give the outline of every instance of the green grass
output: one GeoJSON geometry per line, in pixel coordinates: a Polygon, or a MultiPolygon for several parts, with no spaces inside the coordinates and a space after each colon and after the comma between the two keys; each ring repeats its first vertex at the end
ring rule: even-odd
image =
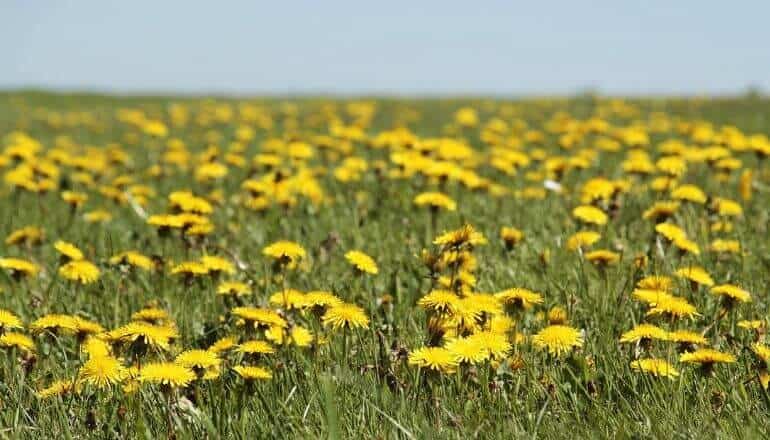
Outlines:
{"type": "MultiPolygon", "coordinates": [[[[691,163],[681,182],[699,185],[707,194],[741,201],[744,211],[731,234],[709,233],[705,208],[684,206],[673,219],[701,246],[702,255],[678,257],[671,249],[663,256],[650,247],[655,231],[640,214],[663,195],[641,188],[650,178],[642,178],[623,199],[619,215],[600,230],[603,239],[593,248],[622,249],[623,261],[603,274],[561,244],[580,228],[569,214],[578,203],[580,184],[593,177],[624,178],[620,164],[627,150],[600,153],[589,169],[569,171],[562,181],[566,192],[535,201],[509,196],[497,198],[450,181],[444,189],[458,204],[458,211],[441,213],[432,231],[429,212],[412,207],[415,194],[438,188],[425,177],[397,180],[380,178],[373,168],[376,160],[388,161],[390,152],[353,141],[356,156],[366,157],[371,169],[357,182],[341,183],[333,178],[334,158],[308,161],[329,171],[319,179],[330,202],[316,206],[303,199],[292,209],[273,208],[261,213],[246,210],[233,199],[250,170],[231,166],[227,177],[215,183],[196,182],[191,172],[178,172],[161,179],[147,179],[142,172],[160,159],[164,144],[115,119],[118,108],[139,108],[152,117],[166,119],[169,102],[182,102],[196,114],[213,103],[193,98],[70,96],[28,92],[0,94],[0,137],[20,129],[50,150],[61,135],[70,137],[79,156],[85,147],[120,143],[132,162],[107,168],[102,183],[127,173],[156,190],[145,209],[151,214],[166,212],[168,192],[187,188],[202,196],[221,188],[225,199],[211,216],[216,231],[204,242],[185,246],[178,236],[161,238],[131,206],[115,204],[90,188],[87,205],[72,215],[57,191],[39,195],[4,187],[0,199],[0,236],[26,225],[40,225],[47,233],[41,247],[21,248],[0,244],[0,255],[27,258],[44,268],[35,279],[16,281],[0,271],[0,308],[14,312],[27,323],[47,313],[78,314],[111,329],[128,322],[131,314],[153,300],[170,312],[182,335],[171,352],[204,346],[230,332],[225,303],[213,293],[217,282],[206,277],[188,286],[167,271],[125,274],[106,264],[111,255],[131,248],[176,263],[210,253],[240,260],[247,266],[235,278],[259,281],[271,272],[261,248],[279,239],[295,240],[308,250],[308,267],[287,274],[286,286],[305,291],[329,290],[364,307],[372,320],[368,329],[333,335],[307,316],[316,331],[329,334],[330,344],[314,350],[283,347],[265,361],[275,377],[248,390],[233,372],[175,395],[169,408],[161,392],[148,386],[135,393],[87,389],[75,396],[39,400],[34,393],[54,380],[75,377],[84,359],[73,336],[37,337],[34,361],[11,349],[0,353],[0,436],[11,438],[158,438],[169,434],[169,423],[176,438],[496,438],[656,438],[691,437],[762,438],[770,435],[768,395],[754,380],[757,370],[749,347],[754,333],[733,327],[736,319],[765,319],[768,313],[770,168],[752,153],[733,153],[755,172],[753,198],[743,202],[737,189],[740,170],[721,183],[705,163],[691,163]],[[542,293],[545,303],[522,315],[519,330],[531,336],[546,324],[536,315],[558,305],[568,310],[570,324],[586,332],[584,349],[569,358],[554,359],[526,342],[514,348],[524,361],[523,369],[494,368],[488,363],[460,368],[457,374],[429,378],[405,362],[406,351],[423,345],[427,337],[426,316],[415,303],[432,285],[418,255],[436,234],[468,222],[484,233],[490,243],[473,251],[479,260],[477,292],[495,292],[520,285],[542,293]],[[629,298],[636,279],[643,274],[669,274],[685,264],[701,264],[720,283],[736,283],[752,293],[754,300],[719,322],[708,335],[712,344],[739,357],[735,364],[716,366],[714,377],[703,377],[692,367],[677,363],[669,345],[657,344],[652,352],[674,362],[682,375],[673,381],[631,372],[634,347],[618,343],[619,335],[644,319],[645,307],[629,298]],[[51,244],[58,238],[77,244],[103,271],[97,284],[73,285],[57,275],[59,260],[51,244]],[[342,255],[349,249],[361,249],[377,261],[381,272],[375,277],[356,277],[342,255]],[[706,249],[716,236],[740,239],[744,254],[720,259],[706,249]],[[498,238],[501,226],[515,226],[525,233],[525,242],[508,253],[498,238]],[[84,223],[81,213],[99,208],[108,209],[115,218],[102,226],[84,223]],[[648,267],[637,274],[632,261],[640,252],[651,256],[648,267]],[[76,112],[87,112],[94,124],[66,123],[76,112]],[[338,246],[323,246],[329,237],[338,237],[338,246]],[[542,264],[540,254],[549,250],[549,264],[542,264]]],[[[408,110],[420,116],[407,126],[420,137],[442,136],[458,107],[477,107],[482,123],[496,116],[527,121],[531,129],[541,129],[557,110],[585,120],[608,102],[584,97],[559,101],[446,100],[418,101],[376,100],[377,110],[366,131],[370,138],[404,120],[408,110]],[[516,116],[498,116],[502,108],[513,104],[516,116]]],[[[628,100],[640,112],[632,118],[608,117],[616,127],[647,119],[651,112],[662,112],[675,121],[709,121],[718,128],[729,123],[748,135],[770,133],[770,101],[755,98],[714,100],[628,100]]],[[[297,99],[299,130],[288,128],[281,101],[256,99],[248,101],[265,109],[275,123],[246,144],[246,159],[259,152],[263,140],[292,133],[303,139],[327,132],[327,124],[316,122],[324,104],[335,103],[339,117],[350,124],[344,101],[297,99]]],[[[170,129],[195,155],[207,148],[206,133],[214,130],[222,136],[217,145],[226,152],[238,124],[230,120],[201,127],[193,117],[187,125],[170,129]]],[[[705,289],[692,293],[686,283],[678,283],[676,293],[689,298],[703,316],[676,325],[700,331],[712,323],[721,306],[705,289]]],[[[513,191],[543,184],[526,181],[526,172],[541,169],[538,161],[510,177],[482,164],[476,171],[513,191]]],[[[572,151],[559,150],[555,134],[547,134],[544,148],[552,155],[569,155],[593,145],[593,134],[572,151]]],[[[479,155],[488,150],[475,128],[460,132],[479,155]]],[[[251,303],[263,304],[278,287],[256,283],[251,303]]],[[[653,160],[660,156],[655,147],[664,139],[685,137],[673,131],[651,134],[653,160]]],[[[238,109],[237,101],[217,100],[216,104],[238,109]]],[[[62,165],[62,177],[72,170],[62,165]]]]}

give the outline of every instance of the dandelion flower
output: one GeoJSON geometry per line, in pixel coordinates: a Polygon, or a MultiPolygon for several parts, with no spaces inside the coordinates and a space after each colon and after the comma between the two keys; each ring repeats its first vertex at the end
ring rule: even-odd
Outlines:
{"type": "Polygon", "coordinates": [[[260,327],[268,327],[273,326],[286,327],[288,324],[279,314],[269,309],[249,307],[236,307],[231,310],[231,314],[245,320],[247,324],[251,325],[255,328],[260,327]]]}
{"type": "Polygon", "coordinates": [[[145,270],[151,270],[154,266],[152,259],[136,251],[128,250],[115,255],[108,260],[111,265],[121,265],[123,264],[138,268],[145,270]]]}
{"type": "Polygon", "coordinates": [[[687,279],[696,284],[703,285],[709,287],[714,285],[714,281],[706,270],[702,268],[695,266],[691,266],[678,269],[675,273],[676,276],[687,279]]]}
{"type": "Polygon", "coordinates": [[[33,276],[39,272],[39,267],[35,264],[23,259],[6,257],[4,258],[0,258],[0,268],[7,270],[11,273],[11,276],[17,279],[23,276],[33,276]]]}
{"type": "Polygon", "coordinates": [[[643,278],[637,282],[637,287],[641,289],[653,290],[662,291],[670,291],[673,286],[673,281],[669,276],[652,275],[643,278]]]}
{"type": "Polygon", "coordinates": [[[649,305],[654,305],[664,300],[672,298],[672,295],[663,290],[659,290],[643,289],[637,288],[631,294],[633,298],[649,305]]]}
{"type": "Polygon", "coordinates": [[[362,308],[354,304],[345,303],[337,306],[330,307],[322,317],[323,324],[331,326],[334,330],[338,330],[342,328],[368,328],[369,323],[369,319],[362,308]]]}
{"type": "Polygon", "coordinates": [[[30,329],[33,333],[37,334],[45,332],[57,333],[62,332],[71,334],[76,332],[77,328],[77,321],[73,316],[60,314],[48,314],[37,319],[30,324],[30,329]]]}
{"type": "Polygon", "coordinates": [[[196,376],[192,369],[175,363],[167,362],[157,362],[148,364],[142,367],[139,373],[138,379],[140,383],[158,384],[163,388],[172,389],[174,388],[185,387],[195,380],[196,376]]]}
{"type": "Polygon", "coordinates": [[[596,250],[588,253],[584,256],[588,261],[597,265],[601,267],[613,265],[620,261],[620,254],[607,250],[596,250]]]}
{"type": "Polygon", "coordinates": [[[42,399],[58,396],[63,396],[79,392],[78,391],[77,384],[72,380],[56,380],[47,387],[37,391],[35,394],[37,398],[42,399]]]}
{"type": "Polygon", "coordinates": [[[273,378],[272,373],[268,370],[262,367],[254,366],[239,365],[232,368],[241,378],[247,381],[264,380],[268,380],[273,378]]]}
{"type": "Polygon", "coordinates": [[[674,342],[682,344],[695,345],[703,345],[708,343],[707,339],[700,334],[692,331],[686,330],[676,330],[668,334],[668,340],[674,342]]]}
{"type": "Polygon", "coordinates": [[[237,349],[238,352],[251,355],[271,354],[275,353],[275,348],[266,341],[260,340],[251,340],[240,344],[237,349]]]}
{"type": "Polygon", "coordinates": [[[631,343],[646,340],[667,340],[669,335],[667,331],[657,326],[649,324],[641,324],[622,334],[620,340],[621,343],[631,343]]]}
{"type": "Polygon", "coordinates": [[[456,355],[447,349],[442,347],[425,347],[412,350],[408,358],[408,363],[419,367],[438,372],[449,373],[455,371],[458,361],[456,355]]]}
{"type": "Polygon", "coordinates": [[[505,290],[495,294],[495,297],[504,304],[511,305],[525,309],[528,309],[535,305],[544,303],[541,295],[528,289],[518,287],[505,290]]]}
{"type": "Polygon", "coordinates": [[[368,255],[360,251],[354,250],[345,253],[345,258],[359,271],[363,273],[368,273],[374,275],[378,274],[378,269],[377,265],[373,259],[368,255]]]}
{"type": "Polygon", "coordinates": [[[457,206],[456,202],[446,195],[439,192],[425,192],[418,195],[414,198],[414,204],[418,206],[428,206],[434,209],[444,209],[448,211],[455,211],[457,206]]]}
{"type": "Polygon", "coordinates": [[[84,256],[81,250],[71,243],[59,240],[54,243],[54,248],[63,256],[67,259],[71,261],[83,260],[84,256]]]}
{"type": "Polygon", "coordinates": [[[43,239],[43,232],[40,228],[33,226],[26,226],[10,233],[5,240],[6,245],[32,245],[39,244],[43,239]]]}
{"type": "Polygon", "coordinates": [[[476,364],[487,360],[490,352],[481,345],[478,340],[468,337],[466,338],[455,338],[446,343],[445,348],[455,356],[458,363],[471,364],[476,364]]]}
{"type": "Polygon", "coordinates": [[[695,316],[700,316],[695,306],[689,303],[685,298],[677,297],[661,298],[646,314],[649,316],[665,314],[675,318],[682,318],[684,317],[691,318],[695,316]]]}
{"type": "Polygon", "coordinates": [[[33,353],[35,350],[35,343],[30,337],[24,334],[15,332],[6,332],[0,336],[0,347],[16,348],[27,353],[33,353]]]}
{"type": "Polygon", "coordinates": [[[685,363],[697,363],[703,365],[711,365],[717,363],[732,363],[736,362],[736,358],[731,354],[718,351],[713,349],[706,348],[702,348],[692,352],[688,352],[681,355],[679,361],[685,363]]]}
{"type": "Polygon", "coordinates": [[[752,344],[751,349],[762,361],[766,362],[770,361],[770,347],[767,346],[760,342],[755,342],[757,343],[752,344]]]}
{"type": "Polygon", "coordinates": [[[572,327],[563,325],[550,325],[542,330],[532,337],[532,344],[541,349],[545,349],[551,354],[558,356],[567,353],[576,347],[582,347],[584,342],[580,331],[572,327]]]}
{"type": "Polygon", "coordinates": [[[632,361],[630,365],[633,370],[639,372],[654,375],[652,376],[674,378],[679,376],[679,372],[670,364],[666,360],[660,359],[649,358],[647,359],[643,359],[632,361]]]}
{"type": "Polygon", "coordinates": [[[502,227],[500,233],[500,237],[503,241],[508,249],[511,249],[522,241],[525,235],[519,230],[515,228],[511,227],[502,227]]]}
{"type": "Polygon", "coordinates": [[[671,197],[676,200],[687,201],[702,205],[706,203],[707,197],[705,193],[701,189],[696,186],[692,185],[684,185],[674,188],[671,193],[671,197]]]}
{"type": "Polygon", "coordinates": [[[658,223],[665,220],[673,215],[678,209],[681,203],[674,201],[664,201],[653,203],[655,204],[643,212],[643,218],[646,220],[652,220],[658,223]]]}
{"type": "Polygon", "coordinates": [[[575,251],[579,249],[588,247],[594,244],[600,240],[602,235],[597,232],[593,231],[579,231],[571,236],[567,239],[565,245],[567,249],[571,251],[575,251]]]}
{"type": "Polygon", "coordinates": [[[9,329],[19,329],[23,328],[23,325],[21,319],[11,312],[0,308],[0,334],[9,329]]]}
{"type": "Polygon", "coordinates": [[[233,274],[236,272],[235,267],[232,263],[224,258],[216,256],[210,256],[206,255],[201,258],[200,263],[206,268],[208,272],[215,274],[222,273],[233,274]]]}
{"type": "Polygon", "coordinates": [[[121,364],[119,360],[110,356],[96,356],[90,358],[80,369],[78,375],[79,380],[86,384],[100,388],[106,388],[119,383],[127,377],[127,369],[121,364]]]}
{"type": "Polygon", "coordinates": [[[267,246],[262,250],[263,255],[267,256],[286,263],[295,262],[305,257],[306,251],[297,243],[289,241],[278,241],[267,246]]]}
{"type": "Polygon", "coordinates": [[[454,292],[447,290],[442,290],[433,290],[418,300],[418,304],[421,308],[435,312],[440,314],[444,314],[452,312],[458,307],[460,298],[454,292]]]}
{"type": "Polygon", "coordinates": [[[496,359],[502,359],[506,357],[511,350],[512,346],[505,334],[502,334],[490,331],[481,331],[467,337],[480,348],[488,353],[491,358],[496,359]]]}
{"type": "Polygon", "coordinates": [[[669,241],[674,242],[678,240],[686,239],[687,233],[677,226],[671,223],[660,223],[655,226],[655,231],[659,234],[664,237],[669,241]]]}
{"type": "Polygon", "coordinates": [[[249,285],[245,283],[236,281],[226,281],[220,283],[217,287],[216,291],[218,295],[227,296],[235,296],[239,297],[243,296],[247,296],[251,294],[251,289],[249,285]]]}
{"type": "Polygon", "coordinates": [[[97,266],[90,262],[85,260],[74,260],[65,264],[59,268],[59,273],[62,277],[71,281],[75,281],[85,285],[95,282],[99,278],[100,272],[97,266]]]}
{"type": "Polygon", "coordinates": [[[721,296],[728,299],[733,301],[744,302],[751,302],[752,300],[751,294],[747,291],[737,286],[728,284],[714,286],[710,290],[711,294],[717,296],[721,296]]]}
{"type": "Polygon", "coordinates": [[[608,216],[601,210],[593,206],[587,205],[575,207],[572,212],[573,217],[584,223],[597,225],[601,226],[606,224],[608,220],[608,216]]]}
{"type": "Polygon", "coordinates": [[[464,246],[476,246],[486,244],[487,242],[486,238],[481,233],[476,231],[472,225],[467,224],[459,229],[446,232],[438,236],[433,242],[433,244],[449,248],[457,249],[464,246]]]}

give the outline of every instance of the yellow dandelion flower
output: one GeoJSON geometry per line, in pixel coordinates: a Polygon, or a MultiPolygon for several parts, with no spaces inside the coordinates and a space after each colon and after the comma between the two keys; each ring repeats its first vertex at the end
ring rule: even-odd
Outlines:
{"type": "Polygon", "coordinates": [[[72,380],[56,380],[47,387],[37,391],[35,394],[38,399],[45,399],[57,396],[64,396],[77,393],[79,391],[76,383],[72,380]]]}
{"type": "Polygon", "coordinates": [[[659,234],[664,237],[669,241],[674,242],[678,240],[686,239],[687,235],[685,231],[673,224],[669,223],[660,223],[655,226],[655,231],[659,234]]]}
{"type": "Polygon", "coordinates": [[[456,202],[446,195],[439,192],[425,192],[416,196],[413,201],[416,206],[427,206],[434,209],[444,209],[448,211],[455,211],[457,206],[456,202]]]}
{"type": "Polygon", "coordinates": [[[6,330],[11,329],[19,329],[23,328],[23,324],[20,318],[11,312],[4,309],[0,309],[0,333],[2,333],[6,330]]]}
{"type": "Polygon", "coordinates": [[[24,334],[15,332],[6,332],[0,336],[0,347],[16,348],[27,353],[31,353],[35,352],[35,343],[30,337],[24,334]]]}
{"type": "Polygon", "coordinates": [[[247,381],[264,380],[268,380],[273,378],[272,373],[268,370],[264,368],[256,366],[239,365],[232,368],[242,379],[247,381]]]}
{"type": "Polygon", "coordinates": [[[511,249],[518,244],[523,240],[524,236],[523,232],[515,228],[511,227],[502,227],[500,233],[500,237],[503,241],[508,249],[511,249]]]}
{"type": "Polygon", "coordinates": [[[648,359],[640,359],[631,362],[630,366],[634,371],[653,375],[659,377],[666,377],[672,379],[679,376],[679,372],[670,364],[666,361],[662,359],[646,358],[648,359]]]}
{"type": "Polygon", "coordinates": [[[756,330],[761,329],[765,326],[765,322],[761,320],[740,320],[737,324],[738,327],[751,330],[756,330]]]}
{"type": "Polygon", "coordinates": [[[520,288],[516,287],[499,292],[495,294],[495,297],[504,304],[525,309],[528,309],[535,305],[543,303],[542,295],[525,288],[520,288]]]}
{"type": "Polygon", "coordinates": [[[565,243],[566,248],[571,251],[576,251],[576,250],[588,247],[596,243],[601,239],[601,235],[597,232],[593,231],[579,231],[568,238],[565,243]]]}
{"type": "Polygon", "coordinates": [[[655,275],[651,275],[643,278],[637,282],[637,287],[641,289],[651,290],[666,291],[670,291],[673,286],[673,279],[667,276],[655,275]]]}
{"type": "MultiPolygon", "coordinates": [[[[491,358],[499,360],[505,358],[511,350],[512,346],[505,334],[502,334],[490,331],[483,331],[472,334],[466,338],[473,342],[481,349],[487,352],[491,358]]],[[[446,347],[452,351],[448,343],[446,347]]]]}
{"type": "Polygon", "coordinates": [[[329,308],[323,316],[322,321],[324,325],[331,326],[334,330],[338,330],[342,328],[368,328],[369,323],[369,319],[366,315],[364,309],[354,304],[343,303],[329,308]]]}
{"type": "Polygon", "coordinates": [[[451,231],[445,232],[437,237],[433,242],[433,244],[449,248],[453,248],[457,249],[464,246],[476,246],[486,244],[487,242],[486,238],[481,233],[476,231],[472,225],[467,224],[459,229],[451,231]]]}
{"type": "Polygon", "coordinates": [[[271,354],[275,353],[275,348],[271,344],[266,341],[260,340],[251,340],[240,344],[236,350],[237,351],[244,354],[256,355],[259,354],[271,354]]]}
{"type": "Polygon", "coordinates": [[[216,274],[221,273],[233,274],[236,272],[235,267],[231,262],[224,258],[215,256],[210,256],[206,255],[200,259],[200,263],[206,268],[208,272],[216,274]]]}
{"type": "Polygon", "coordinates": [[[458,362],[456,355],[447,349],[442,347],[425,347],[412,350],[408,358],[408,363],[417,367],[444,373],[450,373],[456,370],[458,362]]]}
{"type": "Polygon", "coordinates": [[[572,327],[563,325],[550,325],[542,330],[532,337],[532,344],[541,349],[545,349],[551,354],[559,356],[567,353],[576,347],[582,347],[584,343],[583,337],[580,331],[572,327]]]}
{"type": "Polygon", "coordinates": [[[680,206],[680,202],[672,201],[662,201],[660,202],[656,202],[649,208],[643,212],[643,218],[646,220],[652,220],[656,222],[661,222],[674,215],[680,206]]]}
{"type": "Polygon", "coordinates": [[[720,253],[725,253],[740,254],[741,250],[741,243],[737,240],[716,239],[710,243],[709,249],[713,252],[720,253]]]}
{"type": "Polygon", "coordinates": [[[268,327],[273,326],[286,327],[288,324],[279,314],[269,309],[249,307],[236,307],[231,310],[231,314],[246,321],[246,323],[256,328],[259,327],[268,327]]]}
{"type": "Polygon", "coordinates": [[[203,378],[210,379],[219,376],[218,369],[222,362],[216,353],[208,350],[196,349],[181,352],[175,359],[174,363],[181,365],[188,368],[192,369],[199,378],[203,378]]]}
{"type": "Polygon", "coordinates": [[[42,242],[44,234],[42,229],[34,226],[26,226],[19,229],[12,231],[7,237],[5,241],[6,245],[35,245],[42,242]]]}
{"type": "Polygon", "coordinates": [[[309,347],[313,343],[314,337],[311,331],[303,327],[296,326],[291,329],[289,336],[290,342],[299,347],[309,347]]]}
{"type": "Polygon", "coordinates": [[[680,357],[679,361],[685,363],[697,363],[703,365],[708,365],[718,363],[733,363],[737,361],[734,355],[707,348],[702,348],[691,352],[683,353],[680,357]]]}
{"type": "Polygon", "coordinates": [[[144,383],[157,384],[165,388],[174,388],[185,387],[195,380],[196,376],[193,370],[184,366],[170,362],[158,362],[148,364],[142,367],[138,376],[139,383],[144,383]]]}
{"type": "Polygon", "coordinates": [[[263,255],[279,260],[285,260],[285,263],[294,262],[305,257],[306,251],[297,243],[289,241],[278,241],[267,246],[262,251],[263,255]]]}
{"type": "Polygon", "coordinates": [[[358,271],[368,273],[374,275],[378,273],[378,267],[375,261],[368,255],[360,251],[353,250],[346,253],[345,257],[358,271]]]}
{"type": "Polygon", "coordinates": [[[251,295],[251,287],[246,283],[235,281],[226,281],[220,283],[217,287],[216,291],[218,295],[227,296],[246,296],[251,295]]]}
{"type": "Polygon", "coordinates": [[[63,256],[70,260],[75,260],[75,261],[84,259],[84,255],[78,247],[71,243],[60,240],[57,240],[54,244],[54,248],[63,256]]]}
{"type": "Polygon", "coordinates": [[[642,289],[636,288],[632,293],[633,298],[649,305],[654,305],[662,301],[672,298],[672,295],[665,291],[660,290],[642,289]]]}
{"type": "Polygon", "coordinates": [[[606,224],[608,220],[608,216],[600,209],[590,205],[582,205],[584,206],[579,206],[573,209],[572,216],[584,223],[597,225],[601,226],[606,224]]]}
{"type": "Polygon", "coordinates": [[[80,369],[78,373],[78,378],[80,382],[99,388],[106,388],[119,383],[127,377],[127,369],[121,364],[119,360],[110,356],[96,356],[90,358],[80,369]]]}
{"type": "Polygon", "coordinates": [[[167,321],[171,319],[167,311],[156,307],[147,307],[135,312],[131,316],[131,321],[143,321],[152,324],[156,324],[167,321]]]}
{"type": "Polygon", "coordinates": [[[89,284],[98,280],[100,275],[100,271],[98,267],[89,261],[83,260],[74,260],[62,265],[59,269],[59,274],[64,278],[71,281],[75,281],[81,284],[89,284]]]}
{"type": "Polygon", "coordinates": [[[667,340],[669,335],[667,331],[657,326],[649,324],[640,324],[621,335],[620,340],[621,343],[634,343],[643,340],[667,340]]]}
{"type": "Polygon", "coordinates": [[[721,296],[733,300],[741,302],[751,302],[752,300],[751,294],[747,291],[743,289],[738,286],[729,284],[724,284],[715,286],[710,289],[711,294],[717,296],[721,296]]]}
{"type": "Polygon", "coordinates": [[[236,337],[230,336],[226,336],[214,342],[207,350],[216,353],[223,353],[237,347],[237,341],[236,337]]]}
{"type": "Polygon", "coordinates": [[[55,314],[48,314],[37,319],[30,324],[30,330],[36,334],[48,331],[54,333],[62,332],[72,334],[76,332],[77,328],[77,322],[75,317],[69,315],[55,314]]]}
{"type": "Polygon", "coordinates": [[[35,264],[23,259],[6,257],[4,258],[0,258],[0,268],[10,271],[12,277],[17,278],[24,276],[33,276],[39,272],[39,267],[35,264]]]}
{"type": "Polygon", "coordinates": [[[704,345],[708,342],[706,338],[699,333],[687,330],[678,330],[669,333],[668,336],[669,341],[670,341],[682,344],[700,345],[704,345]]]}
{"type": "Polygon", "coordinates": [[[343,304],[342,300],[331,292],[323,291],[309,291],[305,296],[305,303],[306,307],[317,308],[322,308],[335,306],[343,304]]]}
{"type": "Polygon", "coordinates": [[[699,204],[705,204],[707,200],[707,196],[701,189],[694,185],[682,185],[675,188],[671,191],[671,197],[675,200],[687,201],[699,204]]]}
{"type": "Polygon", "coordinates": [[[441,314],[445,314],[453,312],[457,309],[460,299],[454,292],[447,290],[442,290],[433,290],[418,300],[418,304],[421,308],[441,314]]]}
{"type": "Polygon", "coordinates": [[[706,270],[700,267],[694,266],[688,266],[690,267],[679,268],[674,274],[678,277],[683,278],[690,280],[691,282],[709,287],[714,285],[714,281],[706,270]]]}
{"type": "Polygon", "coordinates": [[[662,298],[646,313],[649,316],[665,314],[675,318],[681,318],[685,317],[690,318],[701,315],[697,311],[696,307],[689,303],[685,298],[677,297],[670,297],[668,298],[662,298]]]}
{"type": "Polygon", "coordinates": [[[770,347],[767,346],[760,342],[755,342],[757,343],[752,344],[751,349],[762,361],[766,362],[770,361],[770,347]]]}
{"type": "Polygon", "coordinates": [[[136,251],[130,250],[119,253],[113,256],[108,260],[111,265],[127,265],[146,270],[152,270],[154,266],[152,259],[136,251]]]}
{"type": "Polygon", "coordinates": [[[586,253],[585,257],[588,261],[599,266],[607,266],[617,264],[620,260],[620,256],[618,253],[607,250],[602,249],[586,253]]]}

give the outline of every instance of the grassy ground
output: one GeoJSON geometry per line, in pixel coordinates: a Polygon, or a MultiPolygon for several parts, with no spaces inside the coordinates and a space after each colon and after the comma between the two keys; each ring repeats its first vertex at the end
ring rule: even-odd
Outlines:
{"type": "MultiPolygon", "coordinates": [[[[15,279],[8,270],[0,272],[0,307],[19,316],[26,325],[51,312],[79,316],[113,329],[130,322],[132,314],[150,304],[168,312],[180,336],[167,349],[141,356],[141,363],[172,359],[183,350],[206,347],[227,334],[246,339],[247,331],[230,315],[231,305],[215,292],[224,278],[248,282],[253,292],[243,303],[268,307],[268,297],[283,287],[334,292],[342,300],[362,306],[371,322],[365,328],[333,330],[313,314],[269,304],[293,325],[309,328],[316,338],[309,348],[286,343],[257,362],[273,373],[272,379],[247,385],[230,367],[246,361],[236,354],[223,354],[219,377],[169,391],[149,383],[126,391],[130,377],[105,387],[83,384],[77,392],[40,399],[35,393],[57,380],[78,381],[89,355],[71,333],[20,331],[33,337],[34,349],[5,348],[0,369],[0,433],[7,438],[143,437],[308,438],[626,437],[768,437],[770,400],[757,379],[764,367],[751,348],[765,333],[736,326],[740,320],[766,320],[768,301],[770,170],[762,158],[760,137],[744,142],[718,135],[728,124],[746,136],[770,134],[770,102],[755,98],[724,100],[643,100],[618,102],[591,98],[522,101],[464,100],[411,101],[373,100],[362,106],[328,99],[242,101],[8,93],[0,95],[0,125],[6,181],[0,200],[0,234],[33,224],[46,232],[40,246],[0,244],[0,256],[25,258],[41,267],[37,275],[15,279]],[[543,303],[514,313],[516,331],[525,335],[504,357],[460,365],[451,373],[428,372],[408,363],[409,353],[431,339],[425,312],[416,302],[437,285],[419,257],[423,249],[438,253],[433,237],[468,223],[484,234],[489,243],[474,248],[476,284],[458,287],[460,296],[523,287],[542,294],[543,303]],[[621,165],[635,147],[647,151],[653,163],[666,154],[683,156],[685,167],[677,182],[698,185],[710,198],[704,205],[685,201],[669,221],[683,228],[701,254],[680,253],[655,234],[654,223],[641,216],[655,201],[670,199],[669,191],[653,191],[652,180],[665,174],[631,175],[621,165]],[[684,319],[646,317],[648,307],[630,297],[636,282],[646,275],[668,275],[687,265],[701,265],[718,284],[737,284],[752,294],[751,303],[728,305],[706,288],[675,277],[672,293],[687,298],[700,314],[684,319]],[[736,356],[736,362],[715,365],[711,375],[680,361],[675,343],[620,344],[620,335],[641,322],[652,322],[667,330],[688,329],[705,334],[708,346],[736,356]],[[169,212],[168,193],[185,189],[208,199],[215,209],[208,217],[215,228],[206,236],[185,239],[178,230],[162,237],[145,217],[169,212]],[[409,158],[406,176],[393,154],[413,150],[437,137],[456,138],[473,149],[452,160],[453,177],[439,179],[409,158]],[[625,181],[629,187],[611,203],[598,203],[610,216],[606,226],[580,225],[572,215],[587,180],[598,177],[625,181]],[[584,345],[558,358],[532,344],[532,336],[548,325],[547,311],[563,307],[569,325],[583,332],[584,345]],[[85,285],[67,280],[58,273],[63,262],[52,244],[58,239],[76,244],[100,270],[99,280],[85,285]],[[283,194],[267,193],[265,209],[247,209],[242,181],[266,177],[292,180],[292,206],[282,206],[283,194]],[[621,261],[602,270],[563,244],[574,232],[588,229],[601,233],[601,240],[584,251],[607,249],[617,253],[621,261]],[[172,276],[171,268],[205,254],[226,257],[237,269],[233,275],[172,276]],[[278,240],[293,240],[308,252],[295,270],[275,271],[262,248],[278,240]],[[52,163],[56,171],[33,171],[31,181],[53,180],[56,186],[40,193],[9,184],[7,174],[20,166],[52,163]],[[630,364],[636,357],[666,358],[681,375],[667,378],[632,371],[630,364]],[[130,248],[155,258],[156,269],[148,272],[109,264],[110,257],[130,248]],[[456,211],[431,212],[412,203],[422,191],[443,191],[457,203],[456,211]],[[531,162],[507,173],[491,165],[492,150],[519,151],[531,162]],[[737,169],[723,173],[697,153],[724,144],[726,155],[741,160],[737,169]],[[378,275],[357,274],[343,256],[354,248],[369,254],[379,266],[378,275]],[[252,163],[252,157],[269,149],[271,138],[285,140],[276,149],[282,174],[252,163]],[[739,202],[744,214],[731,219],[709,210],[717,196],[739,202]],[[717,238],[738,240],[743,249],[737,254],[717,254],[708,247],[717,238]],[[377,147],[382,132],[406,126],[416,136],[377,147]],[[518,228],[525,238],[509,251],[499,237],[503,225],[518,228]],[[28,152],[34,149],[12,132],[22,132],[41,144],[41,150],[19,160],[12,147],[28,152]],[[83,206],[73,209],[61,197],[66,189],[89,195],[83,206]],[[462,125],[454,115],[462,107],[475,109],[479,123],[462,125]],[[213,162],[225,165],[226,176],[208,179],[200,172],[213,162]],[[311,157],[292,156],[290,140],[306,140],[311,157]],[[660,144],[678,138],[689,150],[663,154],[660,144]],[[83,217],[96,209],[110,212],[111,221],[90,223],[83,217]],[[187,147],[169,164],[169,139],[180,139],[187,147]],[[631,128],[649,136],[649,144],[623,137],[631,128]],[[470,177],[457,178],[457,169],[487,180],[476,189],[470,177]],[[543,189],[545,179],[560,180],[561,193],[543,189]],[[600,117],[609,126],[592,129],[583,121],[600,117]],[[169,133],[153,133],[150,121],[162,121],[169,133]],[[714,231],[712,224],[729,220],[733,231],[714,231]],[[353,156],[362,158],[368,169],[354,172],[353,156]],[[557,157],[572,165],[556,174],[557,157]],[[617,140],[617,152],[600,148],[610,140],[617,140]],[[496,129],[487,124],[495,117],[506,124],[496,129]],[[307,190],[314,183],[322,189],[322,196],[307,190]],[[251,127],[252,138],[238,128],[251,127]],[[540,142],[526,133],[540,132],[540,142]],[[646,265],[634,264],[644,254],[646,265]]],[[[126,367],[137,364],[137,357],[117,347],[113,353],[126,367]]],[[[437,161],[441,151],[433,148],[424,154],[437,161]]]]}

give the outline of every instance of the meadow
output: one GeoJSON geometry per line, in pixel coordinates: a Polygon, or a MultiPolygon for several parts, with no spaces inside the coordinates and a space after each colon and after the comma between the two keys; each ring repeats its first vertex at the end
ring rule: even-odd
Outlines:
{"type": "Polygon", "coordinates": [[[614,99],[591,96],[532,99],[252,99],[68,95],[33,92],[0,93],[0,411],[0,437],[16,438],[768,438],[770,344],[766,345],[770,243],[770,101],[759,97],[614,99]]]}

